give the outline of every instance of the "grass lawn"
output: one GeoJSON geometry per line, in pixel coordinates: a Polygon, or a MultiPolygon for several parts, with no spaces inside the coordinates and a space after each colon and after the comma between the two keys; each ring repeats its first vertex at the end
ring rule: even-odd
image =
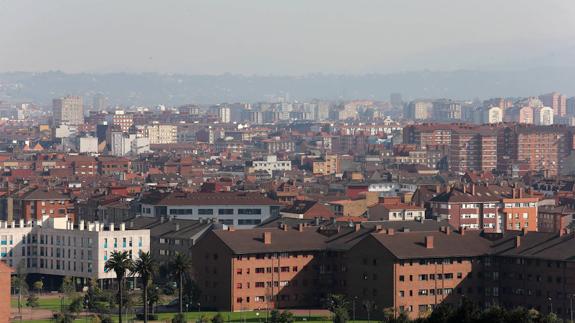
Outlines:
{"type": "MultiPolygon", "coordinates": [[[[39,296],[39,308],[43,309],[47,309],[56,311],[60,311],[61,301],[60,297],[54,296],[45,296],[41,295],[43,296],[39,296]]],[[[11,308],[18,308],[18,297],[11,297],[11,308]]],[[[23,309],[26,308],[26,296],[22,296],[22,305],[23,309]]],[[[64,298],[63,305],[66,306],[70,303],[70,300],[64,298]]]]}

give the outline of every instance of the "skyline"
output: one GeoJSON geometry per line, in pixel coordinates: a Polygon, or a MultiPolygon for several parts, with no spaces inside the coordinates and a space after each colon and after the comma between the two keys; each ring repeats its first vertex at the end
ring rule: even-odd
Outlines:
{"type": "Polygon", "coordinates": [[[0,72],[24,71],[37,72],[59,70],[67,73],[148,72],[200,75],[240,74],[245,75],[280,75],[393,73],[422,70],[481,70],[546,66],[574,66],[570,59],[575,53],[575,23],[570,19],[575,13],[575,4],[559,1],[508,1],[504,3],[477,1],[461,3],[446,1],[390,1],[383,3],[368,1],[353,2],[329,1],[270,3],[258,0],[240,3],[226,0],[209,1],[172,1],[168,7],[159,3],[137,1],[76,3],[70,0],[44,2],[0,0],[0,18],[5,26],[0,34],[0,42],[4,49],[0,55],[0,72]]]}

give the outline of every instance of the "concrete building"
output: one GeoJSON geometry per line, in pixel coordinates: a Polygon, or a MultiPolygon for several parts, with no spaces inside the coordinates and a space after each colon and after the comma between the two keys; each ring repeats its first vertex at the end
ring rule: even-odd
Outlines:
{"type": "Polygon", "coordinates": [[[551,107],[545,106],[541,107],[534,108],[534,114],[533,118],[534,120],[534,124],[539,125],[553,125],[554,121],[554,111],[551,107]]]}
{"type": "Polygon", "coordinates": [[[123,132],[127,133],[130,129],[134,123],[133,120],[133,114],[131,113],[126,113],[125,111],[121,110],[115,110],[114,113],[111,117],[110,123],[118,128],[123,132]]]}
{"type": "Polygon", "coordinates": [[[191,194],[181,193],[173,193],[159,198],[154,196],[142,199],[141,203],[141,215],[149,217],[157,217],[166,216],[176,217],[180,219],[191,219],[195,220],[206,219],[212,219],[226,225],[230,225],[241,228],[251,228],[269,219],[278,217],[281,204],[257,193],[231,193],[195,193],[191,194]]]}
{"type": "Polygon", "coordinates": [[[503,109],[497,106],[490,106],[492,107],[483,108],[482,111],[482,123],[493,124],[495,124],[503,122],[504,118],[503,119],[504,115],[503,109]]]}
{"type": "Polygon", "coordinates": [[[433,111],[432,116],[434,120],[439,121],[448,122],[452,122],[457,121],[462,119],[462,107],[460,103],[449,100],[439,100],[433,102],[433,111]]]}
{"type": "Polygon", "coordinates": [[[259,171],[265,171],[272,175],[274,171],[288,171],[292,170],[291,161],[287,160],[279,160],[278,162],[277,156],[273,155],[268,155],[265,160],[256,160],[247,162],[246,165],[248,173],[253,173],[259,171]]]}
{"type": "Polygon", "coordinates": [[[544,106],[551,107],[554,115],[561,117],[565,116],[567,113],[567,97],[557,92],[553,92],[546,94],[540,95],[539,98],[544,106]]]}
{"type": "Polygon", "coordinates": [[[80,153],[98,153],[99,150],[98,139],[97,137],[88,136],[79,138],[79,149],[80,153]]]}
{"type": "Polygon", "coordinates": [[[177,133],[177,125],[161,124],[153,124],[149,125],[144,125],[144,131],[145,137],[149,138],[150,143],[151,145],[158,144],[168,144],[177,143],[178,138],[177,133]]]}
{"type": "Polygon", "coordinates": [[[451,143],[449,151],[449,169],[454,172],[463,173],[470,170],[485,171],[491,171],[497,167],[497,133],[489,129],[472,128],[470,129],[460,129],[456,130],[451,133],[451,143]]]}
{"type": "Polygon", "coordinates": [[[433,106],[433,103],[430,101],[416,100],[418,101],[413,101],[408,104],[405,109],[405,118],[413,120],[425,120],[430,119],[433,106]]]}
{"type": "MultiPolygon", "coordinates": [[[[66,276],[73,277],[79,286],[86,285],[88,279],[107,280],[115,278],[115,272],[103,270],[105,263],[113,251],[128,251],[132,258],[136,259],[141,252],[148,252],[150,247],[149,230],[126,230],[124,223],[116,229],[112,223],[109,227],[99,223],[85,223],[81,220],[77,228],[65,218],[51,218],[45,221],[33,222],[2,222],[0,226],[0,237],[2,245],[0,249],[0,259],[14,268],[23,261],[28,275],[36,275],[48,278],[55,276],[62,277],[66,276]]],[[[56,288],[60,286],[51,286],[56,288]]]]}
{"type": "Polygon", "coordinates": [[[60,98],[53,100],[53,116],[55,125],[80,125],[84,124],[84,118],[83,101],[82,97],[76,96],[68,96],[60,98]]]}

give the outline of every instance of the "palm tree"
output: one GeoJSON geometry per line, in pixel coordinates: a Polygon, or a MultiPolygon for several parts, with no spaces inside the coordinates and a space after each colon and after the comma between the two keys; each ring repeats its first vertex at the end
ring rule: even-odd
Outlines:
{"type": "Polygon", "coordinates": [[[144,314],[144,322],[147,323],[148,319],[148,287],[156,270],[156,263],[155,261],[149,252],[144,252],[140,254],[140,258],[136,260],[134,264],[133,273],[137,275],[141,278],[143,286],[143,292],[144,314]]]}
{"type": "Polygon", "coordinates": [[[184,277],[190,273],[192,269],[191,261],[185,254],[177,253],[170,266],[171,267],[172,273],[178,280],[178,285],[179,307],[179,313],[182,314],[183,312],[183,283],[184,277]]]}
{"type": "Polygon", "coordinates": [[[123,287],[125,278],[127,272],[133,270],[133,262],[128,252],[126,251],[115,251],[111,253],[111,254],[105,265],[105,271],[113,270],[115,272],[118,285],[119,305],[119,323],[122,323],[123,295],[123,287]]]}

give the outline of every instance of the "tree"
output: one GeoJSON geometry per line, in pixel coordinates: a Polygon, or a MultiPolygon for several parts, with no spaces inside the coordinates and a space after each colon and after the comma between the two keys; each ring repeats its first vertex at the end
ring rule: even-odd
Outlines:
{"type": "Polygon", "coordinates": [[[149,287],[148,285],[148,306],[152,308],[152,314],[155,314],[155,305],[159,302],[160,298],[160,291],[158,287],[154,285],[150,285],[149,287]]]}
{"type": "Polygon", "coordinates": [[[480,314],[480,311],[476,304],[467,297],[462,297],[460,306],[458,307],[453,316],[451,322],[470,323],[476,322],[480,314]]]}
{"type": "Polygon", "coordinates": [[[14,289],[18,294],[18,308],[19,314],[21,314],[22,304],[22,297],[27,294],[28,290],[28,285],[26,281],[27,278],[25,264],[23,259],[19,263],[16,269],[16,275],[12,277],[11,282],[14,289]]]}
{"type": "Polygon", "coordinates": [[[185,255],[181,253],[176,253],[175,257],[171,264],[172,274],[177,278],[178,282],[178,288],[179,310],[179,314],[183,313],[183,288],[184,278],[191,273],[192,267],[190,259],[185,255]]]}
{"type": "Polygon", "coordinates": [[[118,293],[119,311],[118,313],[119,323],[122,323],[122,312],[124,300],[123,289],[124,281],[127,273],[131,270],[133,266],[133,262],[130,257],[128,251],[115,251],[111,253],[111,254],[105,265],[105,271],[113,270],[116,275],[116,279],[118,286],[118,293]]]}
{"type": "Polygon", "coordinates": [[[143,293],[144,315],[144,322],[147,323],[148,321],[148,309],[149,311],[148,302],[148,287],[156,270],[157,266],[155,261],[149,252],[143,252],[138,259],[134,263],[133,273],[138,275],[141,278],[143,286],[143,293]]]}
{"type": "Polygon", "coordinates": [[[60,291],[69,299],[73,298],[75,295],[76,290],[74,282],[72,277],[69,276],[65,276],[62,281],[61,288],[60,286],[60,291]]]}
{"type": "Polygon", "coordinates": [[[181,313],[177,313],[172,319],[172,323],[186,323],[186,320],[183,314],[181,313]]]}
{"type": "Polygon", "coordinates": [[[39,280],[33,283],[33,287],[36,292],[36,293],[40,293],[42,290],[44,285],[42,280],[39,280]]]}
{"type": "Polygon", "coordinates": [[[28,307],[35,308],[39,306],[39,300],[38,296],[34,293],[30,293],[27,298],[26,305],[28,307]]]}
{"type": "Polygon", "coordinates": [[[219,313],[218,313],[211,319],[211,323],[224,323],[224,319],[222,315],[219,313]]]}
{"type": "Polygon", "coordinates": [[[346,323],[349,319],[349,315],[348,310],[349,304],[347,300],[344,295],[336,294],[330,294],[326,300],[326,306],[333,314],[333,319],[334,323],[346,323]]]}
{"type": "Polygon", "coordinates": [[[83,298],[81,297],[77,297],[72,300],[68,307],[68,311],[71,313],[77,314],[81,312],[83,308],[83,298]]]}

